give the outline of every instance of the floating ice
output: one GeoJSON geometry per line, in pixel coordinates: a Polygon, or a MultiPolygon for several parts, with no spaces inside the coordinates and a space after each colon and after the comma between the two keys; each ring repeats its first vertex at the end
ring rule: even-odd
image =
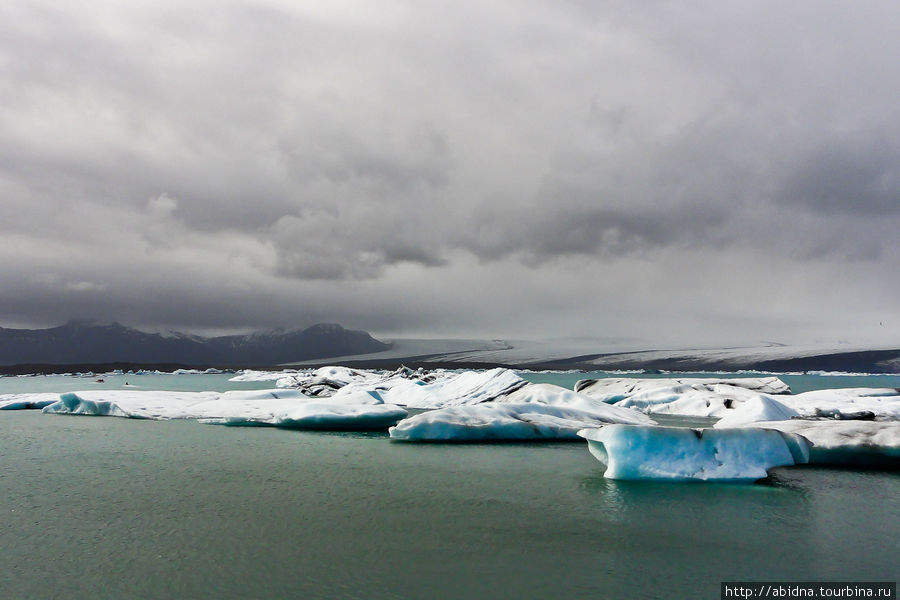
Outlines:
{"type": "Polygon", "coordinates": [[[254,382],[275,381],[296,376],[299,372],[294,369],[288,369],[280,371],[259,371],[247,369],[240,371],[228,380],[232,382],[254,382]]]}
{"type": "Polygon", "coordinates": [[[900,420],[900,391],[892,388],[845,388],[843,389],[828,389],[805,392],[796,395],[779,398],[779,401],[797,411],[802,417],[830,416],[839,418],[843,415],[851,415],[858,413],[870,412],[874,417],[882,419],[900,420]]]}
{"type": "Polygon", "coordinates": [[[607,423],[653,424],[652,419],[636,411],[606,404],[558,386],[547,384],[528,384],[491,402],[447,407],[422,413],[403,420],[390,430],[391,439],[410,441],[474,441],[576,439],[578,430],[607,423]]]}
{"type": "Polygon", "coordinates": [[[798,434],[808,439],[814,444],[810,452],[810,463],[886,467],[900,470],[900,421],[817,420],[793,419],[784,421],[755,423],[753,427],[763,427],[793,434],[798,434]]]}
{"type": "Polygon", "coordinates": [[[596,426],[611,420],[599,414],[580,409],[531,403],[518,404],[490,402],[476,405],[450,407],[429,411],[405,419],[389,429],[391,439],[406,441],[482,441],[545,440],[576,439],[577,432],[587,426],[596,426]]]}
{"type": "Polygon", "coordinates": [[[589,450],[607,468],[603,476],[613,479],[643,479],[729,481],[754,481],[768,476],[768,470],[776,467],[807,463],[809,456],[809,442],[801,436],[774,430],[754,428],[734,429],[701,429],[624,425],[606,425],[599,428],[581,430],[577,434],[588,440],[589,450]]]}
{"type": "Polygon", "coordinates": [[[496,368],[484,372],[468,371],[446,375],[430,383],[419,381],[399,381],[382,393],[385,401],[404,406],[415,408],[440,408],[483,403],[511,393],[529,384],[510,369],[496,368]]]}
{"type": "Polygon", "coordinates": [[[54,403],[59,400],[59,393],[21,393],[19,394],[0,394],[0,410],[16,410],[39,409],[54,403]]]}
{"type": "Polygon", "coordinates": [[[685,385],[700,389],[712,390],[714,386],[725,385],[741,388],[764,394],[790,394],[790,387],[775,376],[758,378],[612,378],[579,380],[575,386],[575,391],[602,399],[607,402],[613,403],[638,394],[661,388],[670,388],[685,385]]]}
{"type": "Polygon", "coordinates": [[[637,393],[615,402],[616,406],[632,408],[653,414],[670,414],[701,417],[721,417],[743,403],[761,398],[762,394],[745,388],[722,384],[684,384],[652,389],[637,393]]]}
{"type": "Polygon", "coordinates": [[[735,409],[731,411],[714,425],[715,428],[728,428],[745,426],[754,423],[765,421],[776,421],[787,420],[798,416],[797,411],[772,398],[762,395],[757,398],[745,402],[735,409]]]}
{"type": "Polygon", "coordinates": [[[143,419],[197,419],[208,423],[232,425],[268,425],[285,427],[325,429],[383,429],[394,424],[408,414],[403,408],[387,404],[375,393],[348,394],[339,399],[312,399],[295,390],[268,390],[213,392],[174,392],[117,390],[77,392],[62,394],[57,402],[44,408],[44,413],[104,416],[114,416],[143,419]]]}

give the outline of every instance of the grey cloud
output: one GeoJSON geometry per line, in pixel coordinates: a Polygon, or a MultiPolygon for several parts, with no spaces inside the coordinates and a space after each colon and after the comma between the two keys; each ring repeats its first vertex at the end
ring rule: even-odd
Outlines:
{"type": "Polygon", "coordinates": [[[71,8],[47,2],[7,3],[0,10],[0,85],[11,92],[0,97],[0,319],[53,323],[72,317],[116,318],[127,323],[209,328],[278,325],[320,319],[387,331],[527,331],[533,326],[602,329],[609,320],[636,328],[654,313],[695,325],[710,311],[740,331],[779,330],[795,316],[826,324],[844,308],[830,289],[851,268],[872,313],[891,309],[896,290],[882,280],[900,265],[894,232],[900,224],[900,199],[896,57],[900,51],[893,4],[875,1],[851,10],[839,2],[651,4],[526,1],[514,7],[481,3],[294,3],[270,0],[181,4],[137,1],[124,8],[90,2],[71,8]],[[724,277],[728,290],[696,295],[694,282],[671,275],[679,265],[699,263],[781,279],[783,306],[761,294],[738,304],[740,277],[724,277]],[[623,289],[640,292],[643,304],[621,300],[623,289]],[[650,281],[668,289],[667,299],[655,301],[650,281]],[[585,303],[579,293],[610,299],[585,303]]]}
{"type": "Polygon", "coordinates": [[[797,162],[785,178],[781,192],[782,201],[812,210],[835,214],[857,214],[875,217],[900,213],[900,144],[893,144],[874,133],[868,139],[828,140],[828,145],[811,149],[809,156],[797,157],[797,162]]]}

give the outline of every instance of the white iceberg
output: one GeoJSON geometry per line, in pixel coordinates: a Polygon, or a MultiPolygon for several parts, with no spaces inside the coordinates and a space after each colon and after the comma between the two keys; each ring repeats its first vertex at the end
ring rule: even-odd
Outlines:
{"type": "Polygon", "coordinates": [[[206,423],[230,425],[265,425],[283,427],[320,429],[384,429],[396,423],[408,414],[406,410],[394,405],[385,404],[377,394],[364,393],[345,396],[339,399],[312,399],[295,390],[274,389],[270,390],[215,392],[174,392],[117,390],[77,392],[62,394],[57,402],[44,408],[45,413],[120,417],[161,420],[168,419],[196,419],[206,423]]]}
{"type": "Polygon", "coordinates": [[[779,398],[779,401],[795,410],[803,417],[817,417],[852,418],[868,413],[874,418],[900,420],[900,391],[892,388],[845,388],[816,390],[779,398]]]}
{"type": "Polygon", "coordinates": [[[298,389],[307,396],[314,397],[328,397],[349,384],[367,381],[374,382],[382,377],[377,373],[338,366],[326,366],[311,372],[305,372],[294,374],[289,374],[275,381],[278,388],[294,388],[298,389]]]}
{"type": "Polygon", "coordinates": [[[0,394],[0,410],[18,410],[41,409],[59,400],[60,396],[58,393],[21,393],[17,394],[0,394]]]}
{"type": "Polygon", "coordinates": [[[761,395],[757,398],[743,403],[737,408],[731,411],[714,425],[715,428],[727,428],[740,427],[763,421],[781,421],[798,417],[799,413],[785,404],[770,397],[761,395]]]}
{"type": "Polygon", "coordinates": [[[484,403],[513,392],[529,383],[509,369],[496,368],[484,372],[468,371],[460,373],[449,373],[430,383],[411,380],[397,381],[382,394],[386,402],[408,407],[431,409],[484,403]]]}
{"type": "Polygon", "coordinates": [[[710,384],[692,384],[685,383],[672,386],[649,389],[616,401],[614,405],[635,409],[652,414],[667,414],[700,417],[721,417],[746,402],[758,399],[764,395],[745,388],[716,383],[710,384]]]}
{"type": "Polygon", "coordinates": [[[575,385],[575,391],[613,403],[635,395],[661,388],[670,388],[684,385],[711,390],[714,386],[725,385],[741,388],[764,394],[790,394],[790,387],[776,376],[756,378],[611,378],[579,380],[575,385]]]}
{"type": "Polygon", "coordinates": [[[562,406],[553,406],[534,403],[523,403],[519,404],[490,402],[476,405],[459,406],[433,410],[404,419],[389,429],[390,437],[395,440],[408,441],[497,441],[577,439],[577,432],[587,426],[595,426],[609,422],[608,418],[593,412],[562,406]]]}
{"type": "Polygon", "coordinates": [[[577,434],[588,440],[589,450],[606,468],[604,476],[611,479],[644,479],[722,481],[753,481],[767,477],[771,468],[807,463],[809,456],[809,441],[799,435],[773,430],[754,428],[730,429],[701,429],[624,425],[608,425],[598,428],[582,430],[577,434]]]}
{"type": "Polygon", "coordinates": [[[255,382],[276,381],[297,376],[298,372],[296,369],[288,369],[280,371],[261,371],[246,369],[240,371],[228,380],[231,382],[255,382]]]}
{"type": "Polygon", "coordinates": [[[471,441],[554,440],[577,439],[577,432],[584,428],[609,423],[654,424],[653,420],[639,412],[607,404],[561,387],[549,384],[528,384],[489,402],[447,407],[426,412],[405,419],[389,430],[392,439],[407,441],[471,441]]]}
{"type": "Polygon", "coordinates": [[[715,424],[716,428],[747,426],[762,427],[802,435],[813,443],[809,462],[813,464],[828,464],[900,467],[900,420],[873,420],[873,411],[864,411],[868,418],[861,420],[848,418],[860,414],[858,400],[862,399],[867,408],[879,408],[868,401],[874,398],[884,398],[889,396],[873,396],[858,389],[850,390],[823,390],[824,394],[813,393],[799,405],[807,415],[829,414],[831,418],[803,418],[790,406],[770,398],[759,402],[748,402],[715,424]]]}
{"type": "Polygon", "coordinates": [[[786,433],[802,435],[814,444],[811,450],[809,463],[814,464],[823,464],[886,467],[893,469],[900,469],[900,421],[822,420],[793,419],[785,421],[761,422],[753,426],[778,430],[786,433]]]}

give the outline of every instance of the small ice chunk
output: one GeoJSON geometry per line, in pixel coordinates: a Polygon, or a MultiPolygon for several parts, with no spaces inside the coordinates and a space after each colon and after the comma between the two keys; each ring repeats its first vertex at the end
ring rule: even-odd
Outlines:
{"type": "Polygon", "coordinates": [[[806,463],[809,456],[809,441],[798,435],[760,428],[720,429],[690,429],[686,428],[622,425],[606,425],[599,428],[581,430],[578,435],[588,440],[589,450],[606,468],[604,476],[613,479],[645,479],[723,481],[753,481],[767,477],[769,468],[806,463]]]}

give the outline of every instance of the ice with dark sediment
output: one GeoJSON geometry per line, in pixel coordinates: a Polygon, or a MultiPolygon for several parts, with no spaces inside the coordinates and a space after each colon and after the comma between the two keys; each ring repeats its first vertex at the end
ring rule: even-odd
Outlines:
{"type": "Polygon", "coordinates": [[[780,397],[779,401],[795,410],[803,417],[835,417],[861,415],[868,412],[875,418],[893,420],[900,420],[900,391],[893,388],[844,388],[840,389],[825,389],[806,392],[790,396],[780,397]]]}
{"type": "Polygon", "coordinates": [[[485,403],[511,393],[527,385],[528,382],[509,369],[496,368],[486,371],[466,371],[459,373],[446,373],[431,382],[409,379],[395,380],[391,386],[382,392],[385,401],[412,408],[433,409],[485,403]]]}
{"type": "Polygon", "coordinates": [[[547,384],[528,384],[488,402],[450,406],[408,417],[389,430],[392,439],[404,441],[458,441],[567,440],[577,439],[577,432],[583,428],[609,423],[653,424],[652,419],[639,412],[607,404],[558,386],[547,384]]]}
{"type": "Polygon", "coordinates": [[[774,376],[755,378],[611,378],[578,380],[575,385],[575,391],[603,399],[604,401],[613,403],[637,394],[660,388],[667,388],[684,385],[705,387],[710,390],[712,386],[724,384],[766,394],[787,394],[791,391],[789,386],[779,378],[774,376]]]}
{"type": "Polygon", "coordinates": [[[871,404],[874,398],[891,398],[856,389],[852,390],[822,390],[823,394],[813,393],[795,406],[791,406],[790,397],[747,403],[715,424],[715,428],[748,427],[762,427],[802,435],[814,443],[810,455],[810,463],[817,464],[859,465],[900,468],[900,421],[891,417],[893,411],[886,410],[878,417],[870,410],[860,410],[860,405],[872,409],[885,408],[871,404]],[[803,419],[796,408],[802,408],[807,416],[803,419]]]}
{"type": "Polygon", "coordinates": [[[771,468],[807,463],[809,459],[810,442],[800,435],[760,428],[714,429],[695,429],[672,427],[621,425],[606,425],[601,427],[581,430],[578,435],[588,440],[589,451],[605,466],[604,476],[611,479],[649,479],[683,481],[753,481],[767,477],[771,468]]]}
{"type": "Polygon", "coordinates": [[[701,417],[721,417],[743,403],[767,394],[787,394],[791,389],[777,377],[758,378],[710,379],[676,378],[642,379],[617,378],[579,381],[575,387],[577,391],[606,402],[643,411],[652,414],[668,414],[701,417]]]}
{"type": "Polygon", "coordinates": [[[810,463],[874,467],[894,469],[900,469],[900,422],[896,421],[813,419],[792,419],[784,421],[767,421],[754,423],[752,427],[761,427],[804,436],[814,444],[810,453],[810,463]]]}

